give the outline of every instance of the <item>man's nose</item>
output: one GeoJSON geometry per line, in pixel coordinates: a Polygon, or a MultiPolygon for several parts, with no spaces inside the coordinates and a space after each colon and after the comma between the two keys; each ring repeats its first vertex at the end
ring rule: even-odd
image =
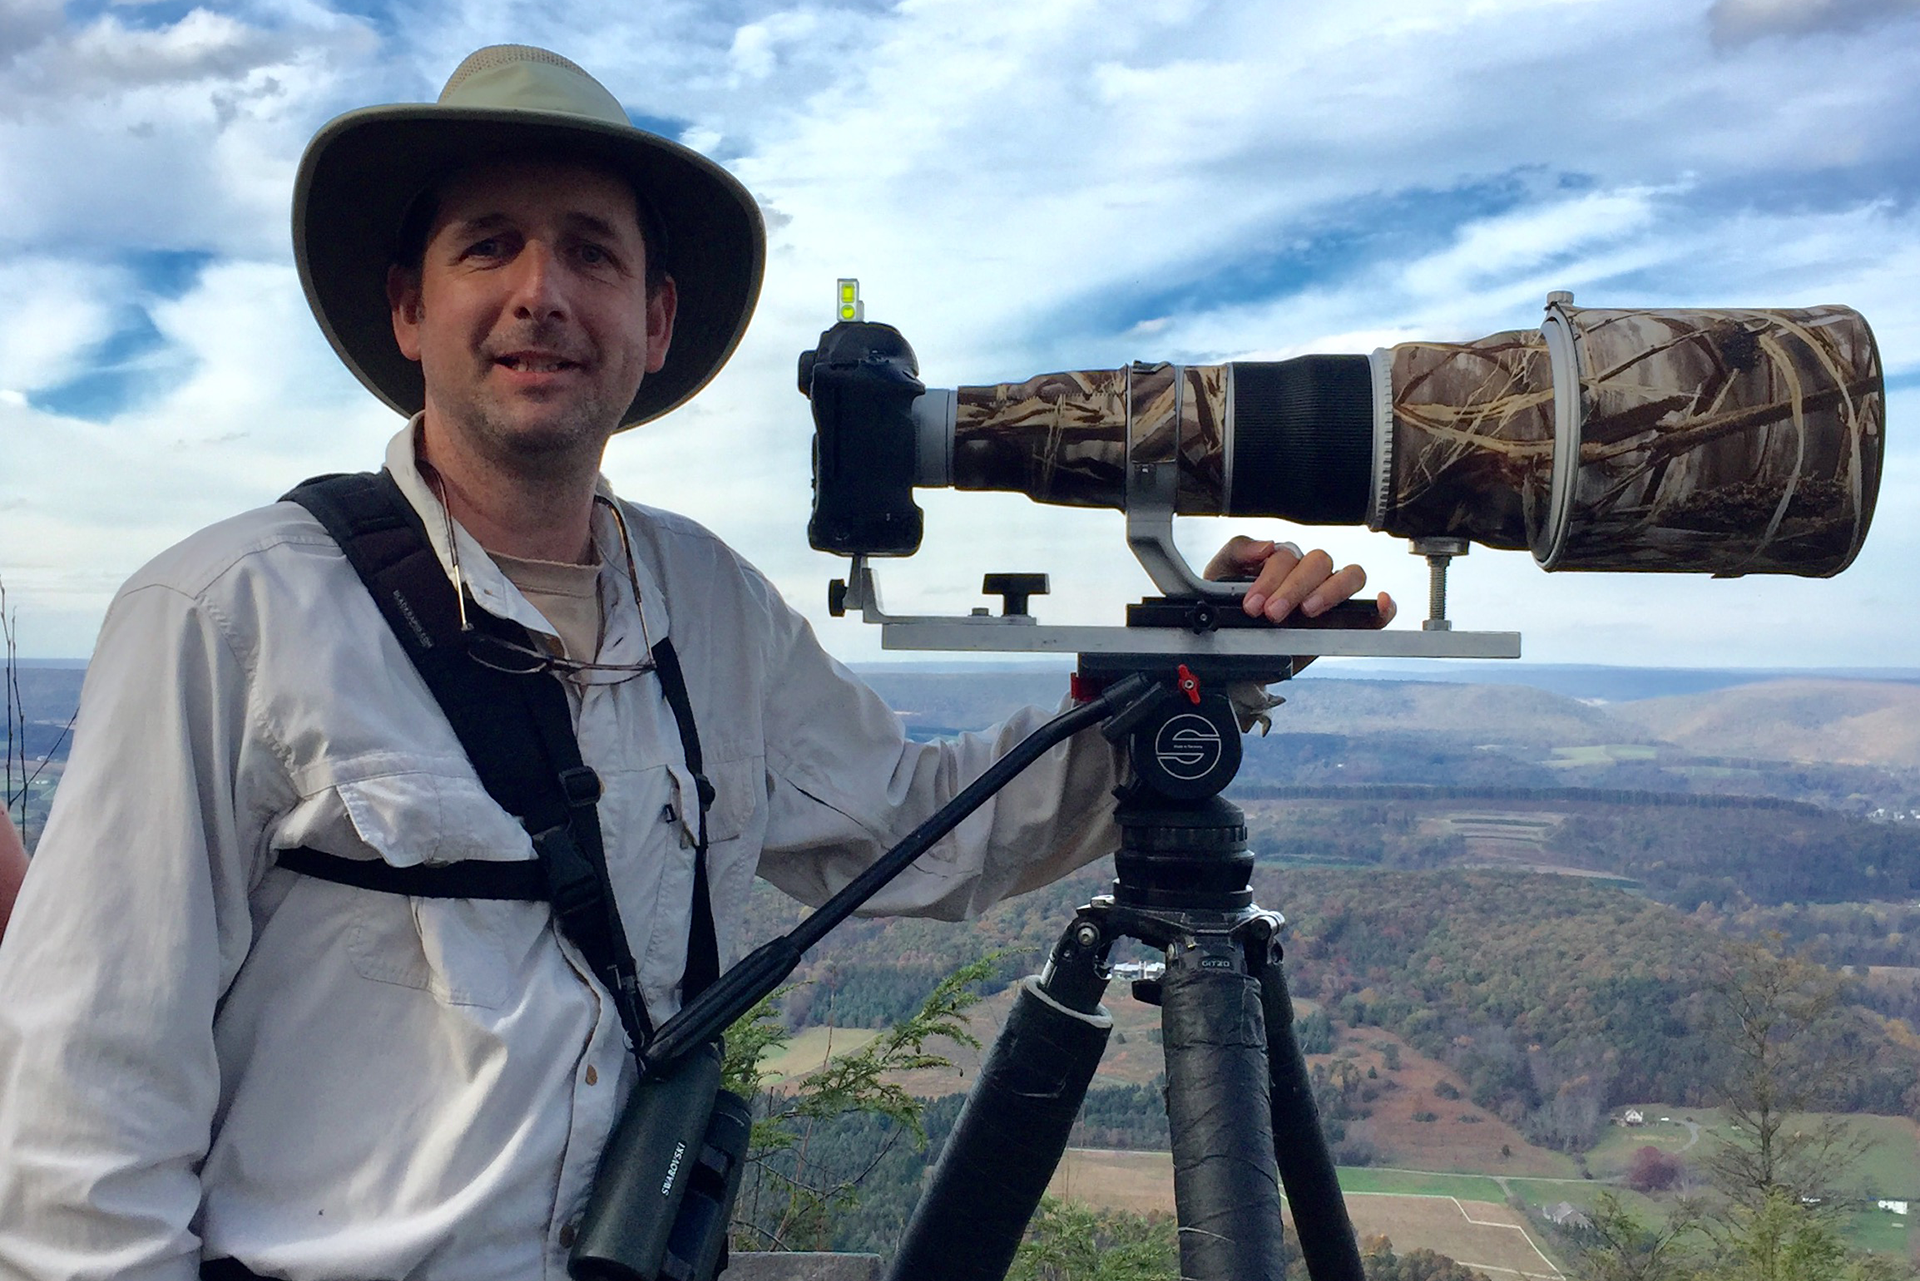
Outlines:
{"type": "Polygon", "coordinates": [[[514,262],[514,286],[511,300],[515,317],[536,320],[562,317],[567,313],[567,307],[560,264],[553,249],[542,241],[534,240],[527,243],[514,262]]]}

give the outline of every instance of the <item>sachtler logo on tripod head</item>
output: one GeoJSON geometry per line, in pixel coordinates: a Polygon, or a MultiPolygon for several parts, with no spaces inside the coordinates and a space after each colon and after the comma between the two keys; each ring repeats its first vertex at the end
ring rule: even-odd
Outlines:
{"type": "Polygon", "coordinates": [[[1160,728],[1154,739],[1153,749],[1157,764],[1171,777],[1183,780],[1195,780],[1205,777],[1220,765],[1224,748],[1220,729],[1209,719],[1197,713],[1187,712],[1170,718],[1160,728]]]}

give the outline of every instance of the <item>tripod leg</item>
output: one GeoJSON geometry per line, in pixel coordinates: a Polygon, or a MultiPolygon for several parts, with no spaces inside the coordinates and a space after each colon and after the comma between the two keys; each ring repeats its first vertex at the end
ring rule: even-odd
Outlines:
{"type": "Polygon", "coordinates": [[[1284,1273],[1281,1208],[1268,1104],[1267,1044],[1259,983],[1248,973],[1241,943],[1222,934],[1189,936],[1170,947],[1162,989],[1162,1023],[1167,1075],[1167,1104],[1173,1149],[1175,1198],[1180,1228],[1181,1276],[1189,1281],[1282,1281],[1284,1273]]]}
{"type": "Polygon", "coordinates": [[[1267,1035],[1267,1059],[1271,1083],[1271,1120],[1278,1167],[1289,1200],[1303,1257],[1312,1281],[1362,1281],[1363,1270],[1356,1239],[1337,1180],[1334,1164],[1319,1123],[1308,1070],[1294,1030],[1293,1010],[1280,961],[1280,948],[1274,943],[1258,973],[1267,1035]]]}
{"type": "Polygon", "coordinates": [[[1061,1158],[1090,1081],[1104,1051],[1113,1020],[1097,1003],[1105,985],[1096,968],[1106,942],[1097,924],[1078,918],[1056,949],[1045,976],[1025,979],[1007,1022],[990,1051],[908,1225],[888,1276],[899,1281],[1002,1281],[1027,1226],[1061,1158]]]}

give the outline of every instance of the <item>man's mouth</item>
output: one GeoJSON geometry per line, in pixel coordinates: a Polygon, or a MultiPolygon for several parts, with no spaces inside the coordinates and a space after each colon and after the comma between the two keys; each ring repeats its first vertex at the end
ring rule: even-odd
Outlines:
{"type": "Polygon", "coordinates": [[[495,363],[509,370],[531,373],[550,373],[579,368],[579,363],[562,357],[541,353],[508,353],[495,358],[495,363]]]}

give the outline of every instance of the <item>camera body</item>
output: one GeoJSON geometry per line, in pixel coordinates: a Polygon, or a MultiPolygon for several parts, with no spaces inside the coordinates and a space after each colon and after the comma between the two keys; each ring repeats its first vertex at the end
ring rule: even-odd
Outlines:
{"type": "Polygon", "coordinates": [[[813,508],[807,534],[814,549],[846,555],[907,556],[919,550],[925,518],[912,497],[916,468],[914,407],[927,391],[918,378],[917,358],[903,336],[891,326],[849,320],[822,334],[819,347],[800,356],[800,390],[811,399],[817,428],[813,449],[813,508]]]}

